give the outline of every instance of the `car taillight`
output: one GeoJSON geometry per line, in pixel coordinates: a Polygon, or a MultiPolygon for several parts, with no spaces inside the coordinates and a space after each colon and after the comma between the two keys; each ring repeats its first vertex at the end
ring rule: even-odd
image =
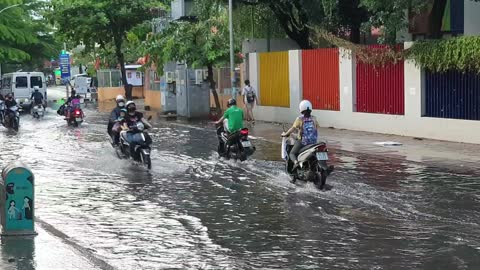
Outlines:
{"type": "Polygon", "coordinates": [[[249,132],[249,130],[247,129],[242,129],[240,132],[241,135],[244,136],[248,136],[249,132]]]}
{"type": "Polygon", "coordinates": [[[317,148],[317,152],[326,152],[327,150],[326,145],[319,145],[317,148]]]}

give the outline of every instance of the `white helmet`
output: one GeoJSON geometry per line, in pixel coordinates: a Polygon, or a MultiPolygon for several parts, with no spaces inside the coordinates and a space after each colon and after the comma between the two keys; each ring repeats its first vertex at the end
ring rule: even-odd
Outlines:
{"type": "Polygon", "coordinates": [[[300,102],[299,107],[300,113],[301,113],[307,110],[313,110],[313,107],[310,101],[306,100],[304,100],[300,102]]]}
{"type": "Polygon", "coordinates": [[[35,86],[33,87],[34,91],[38,91],[39,90],[39,86],[35,86]]]}
{"type": "Polygon", "coordinates": [[[125,101],[123,100],[125,100],[123,96],[122,95],[118,95],[116,98],[116,100],[117,102],[121,100],[125,101]]]}

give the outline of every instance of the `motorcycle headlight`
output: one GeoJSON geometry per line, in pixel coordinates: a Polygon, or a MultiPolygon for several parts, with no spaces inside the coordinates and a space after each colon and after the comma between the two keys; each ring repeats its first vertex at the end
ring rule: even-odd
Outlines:
{"type": "Polygon", "coordinates": [[[20,103],[20,99],[16,99],[16,102],[19,103],[20,103]]]}

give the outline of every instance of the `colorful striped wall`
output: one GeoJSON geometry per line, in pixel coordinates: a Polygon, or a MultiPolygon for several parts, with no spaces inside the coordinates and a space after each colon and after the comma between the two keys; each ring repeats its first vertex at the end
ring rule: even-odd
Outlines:
{"type": "Polygon", "coordinates": [[[302,51],[302,76],[303,98],[311,101],[314,109],[339,111],[340,109],[339,56],[339,49],[337,48],[328,49],[306,50],[302,51]]]}
{"type": "Polygon", "coordinates": [[[275,52],[271,53],[259,53],[259,88],[260,104],[263,106],[290,107],[290,91],[289,68],[289,56],[288,52],[275,52]]]}

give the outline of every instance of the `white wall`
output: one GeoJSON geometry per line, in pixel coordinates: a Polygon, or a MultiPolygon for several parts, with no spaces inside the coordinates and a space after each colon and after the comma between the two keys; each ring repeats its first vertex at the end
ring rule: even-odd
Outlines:
{"type": "MultiPolygon", "coordinates": [[[[354,112],[355,90],[355,61],[348,51],[340,50],[340,111],[332,111],[316,110],[312,113],[317,117],[321,126],[326,127],[390,134],[450,141],[480,144],[480,121],[446,119],[422,117],[422,102],[424,98],[424,77],[420,68],[416,66],[414,61],[407,60],[404,65],[405,73],[405,115],[386,115],[354,112]]],[[[256,119],[265,121],[291,123],[299,115],[297,107],[299,102],[302,98],[302,88],[301,51],[289,51],[290,68],[290,108],[259,106],[254,111],[256,119]]],[[[258,64],[258,54],[252,54],[250,60],[250,78],[256,78],[254,85],[261,96],[261,89],[259,89],[258,64]]],[[[411,44],[406,44],[407,49],[411,44]]]]}
{"type": "Polygon", "coordinates": [[[480,2],[476,2],[469,0],[465,0],[464,7],[464,16],[465,20],[464,25],[464,33],[466,36],[473,35],[480,35],[480,2]]]}

